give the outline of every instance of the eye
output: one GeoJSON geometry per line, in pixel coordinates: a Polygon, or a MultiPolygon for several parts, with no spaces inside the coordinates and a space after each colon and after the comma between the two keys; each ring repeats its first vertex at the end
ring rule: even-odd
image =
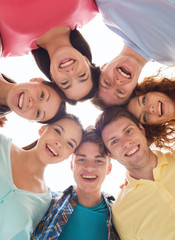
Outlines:
{"type": "Polygon", "coordinates": [[[145,124],[147,121],[147,119],[146,114],[143,114],[143,120],[145,124]]]}
{"type": "Polygon", "coordinates": [[[57,134],[61,136],[61,131],[60,130],[55,128],[54,130],[55,130],[57,134]]]}
{"type": "Polygon", "coordinates": [[[104,80],[105,85],[110,86],[112,85],[106,80],[104,80]]]}
{"type": "Polygon", "coordinates": [[[38,109],[36,112],[36,118],[39,118],[40,114],[40,110],[38,109]]]}
{"type": "Polygon", "coordinates": [[[145,95],[142,99],[142,104],[145,105],[146,99],[145,95]]]}
{"type": "Polygon", "coordinates": [[[111,145],[113,145],[117,144],[118,141],[115,139],[111,142],[111,145]]]}
{"type": "Polygon", "coordinates": [[[124,94],[124,91],[123,91],[119,89],[116,91],[120,94],[124,94]]]}
{"type": "Polygon", "coordinates": [[[73,150],[74,147],[72,143],[71,142],[67,142],[67,143],[73,150]]]}
{"type": "Polygon", "coordinates": [[[69,81],[64,81],[66,82],[62,82],[61,85],[63,85],[63,86],[67,84],[69,81]]]}
{"type": "Polygon", "coordinates": [[[132,129],[130,128],[126,130],[126,133],[127,135],[131,133],[132,131],[132,129]]]}
{"type": "Polygon", "coordinates": [[[80,158],[76,160],[79,162],[85,162],[85,159],[84,158],[80,158]]]}
{"type": "Polygon", "coordinates": [[[44,96],[44,92],[42,91],[40,96],[40,100],[43,100],[44,96]]]}
{"type": "Polygon", "coordinates": [[[103,161],[98,159],[99,160],[94,161],[98,164],[103,164],[105,162],[103,161]]]}
{"type": "Polygon", "coordinates": [[[86,76],[86,73],[84,73],[78,76],[81,78],[86,76]]]}

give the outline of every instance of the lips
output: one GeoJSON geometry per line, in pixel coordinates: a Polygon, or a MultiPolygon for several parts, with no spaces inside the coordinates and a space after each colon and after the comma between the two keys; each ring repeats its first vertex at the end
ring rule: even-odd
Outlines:
{"type": "Polygon", "coordinates": [[[18,108],[22,109],[24,102],[24,92],[20,93],[22,94],[19,94],[17,101],[17,104],[18,108]]]}
{"type": "Polygon", "coordinates": [[[49,156],[54,157],[58,157],[59,155],[60,154],[56,151],[57,150],[53,148],[50,144],[46,144],[46,150],[49,155],[49,156]]]}
{"type": "Polygon", "coordinates": [[[64,60],[60,63],[59,68],[63,69],[69,67],[75,63],[75,60],[73,59],[67,59],[65,60],[64,60]]]}
{"type": "Polygon", "coordinates": [[[131,74],[126,68],[122,67],[118,67],[117,70],[121,76],[122,76],[128,79],[131,79],[131,74]]]}
{"type": "Polygon", "coordinates": [[[81,176],[85,181],[92,182],[97,179],[98,176],[97,175],[93,175],[83,174],[81,176]]]}
{"type": "Polygon", "coordinates": [[[138,151],[140,147],[140,145],[138,145],[132,148],[124,154],[126,155],[124,156],[130,157],[136,154],[138,151]]]}
{"type": "Polygon", "coordinates": [[[163,114],[163,105],[161,101],[158,101],[158,112],[160,118],[163,114]]]}

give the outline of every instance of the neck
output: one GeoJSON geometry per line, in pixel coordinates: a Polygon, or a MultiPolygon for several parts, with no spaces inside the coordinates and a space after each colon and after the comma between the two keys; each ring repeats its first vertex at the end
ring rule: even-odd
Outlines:
{"type": "Polygon", "coordinates": [[[82,190],[77,187],[76,192],[77,192],[78,202],[84,206],[87,207],[91,207],[95,206],[99,204],[102,198],[102,196],[100,190],[99,192],[95,192],[91,193],[82,191],[82,190]]]}
{"type": "Polygon", "coordinates": [[[139,168],[135,169],[128,169],[130,176],[136,179],[141,179],[150,180],[154,181],[153,170],[157,165],[157,157],[151,150],[150,152],[150,156],[149,154],[147,163],[139,168]]]}
{"type": "Polygon", "coordinates": [[[42,38],[37,39],[36,44],[41,47],[45,49],[48,53],[51,59],[54,52],[57,48],[64,46],[72,46],[70,42],[70,27],[66,25],[61,26],[57,27],[56,27],[50,30],[41,37],[42,38]]]}
{"type": "Polygon", "coordinates": [[[144,58],[135,51],[126,45],[124,45],[124,46],[120,54],[120,55],[129,56],[134,58],[139,62],[141,67],[143,68],[144,66],[147,62],[144,58]]]}
{"type": "Polygon", "coordinates": [[[11,88],[12,86],[13,88],[13,84],[8,82],[5,80],[4,79],[1,74],[0,77],[0,105],[8,106],[7,101],[7,97],[8,93],[11,88]]]}

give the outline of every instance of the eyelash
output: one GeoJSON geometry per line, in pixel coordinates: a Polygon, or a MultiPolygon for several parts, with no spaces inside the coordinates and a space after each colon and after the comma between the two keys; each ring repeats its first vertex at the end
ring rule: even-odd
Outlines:
{"type": "Polygon", "coordinates": [[[43,91],[42,91],[40,96],[40,100],[43,100],[44,96],[45,95],[43,91]]]}
{"type": "Polygon", "coordinates": [[[74,148],[73,144],[71,142],[67,142],[68,145],[72,148],[74,148]]]}
{"type": "Polygon", "coordinates": [[[78,76],[81,78],[86,76],[86,73],[84,73],[78,76]]]}
{"type": "Polygon", "coordinates": [[[36,118],[39,118],[40,114],[40,110],[37,110],[36,113],[36,118]]]}
{"type": "Polygon", "coordinates": [[[57,134],[61,136],[61,133],[59,129],[53,129],[55,130],[57,134]]]}
{"type": "Polygon", "coordinates": [[[142,99],[142,104],[145,105],[146,98],[145,95],[142,99]]]}

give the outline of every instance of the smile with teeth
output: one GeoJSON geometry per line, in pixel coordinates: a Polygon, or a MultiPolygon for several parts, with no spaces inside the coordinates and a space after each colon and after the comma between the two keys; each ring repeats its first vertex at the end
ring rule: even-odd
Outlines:
{"type": "Polygon", "coordinates": [[[139,149],[139,145],[137,145],[137,146],[133,148],[125,154],[126,156],[130,156],[136,153],[139,149]]]}
{"type": "Polygon", "coordinates": [[[160,100],[158,103],[158,110],[159,116],[160,118],[163,114],[162,103],[160,100]]]}
{"type": "Polygon", "coordinates": [[[97,178],[97,176],[95,175],[82,175],[81,174],[82,178],[92,180],[97,178]]]}
{"type": "Polygon", "coordinates": [[[126,78],[129,79],[131,78],[131,73],[124,68],[123,67],[119,67],[118,69],[117,67],[117,70],[120,74],[121,75],[126,78]]]}
{"type": "Polygon", "coordinates": [[[21,109],[22,109],[24,101],[24,92],[22,92],[19,96],[17,102],[18,107],[21,109]]]}
{"type": "Polygon", "coordinates": [[[58,153],[48,144],[46,144],[46,147],[50,154],[55,157],[56,156],[58,156],[58,153]]]}
{"type": "Polygon", "coordinates": [[[66,60],[61,63],[60,62],[59,68],[65,68],[70,66],[74,64],[75,62],[75,60],[73,59],[69,59],[67,60],[66,60]]]}

